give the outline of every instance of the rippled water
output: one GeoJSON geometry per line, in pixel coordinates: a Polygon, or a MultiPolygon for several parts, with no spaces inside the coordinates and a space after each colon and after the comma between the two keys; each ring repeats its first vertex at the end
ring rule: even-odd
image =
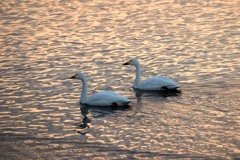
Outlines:
{"type": "Polygon", "coordinates": [[[34,159],[38,158],[51,159],[150,159],[154,158],[159,159],[234,159],[240,158],[240,102],[239,98],[240,74],[240,2],[223,0],[180,1],[176,0],[168,1],[145,1],[141,0],[135,1],[84,0],[28,1],[8,1],[1,1],[0,20],[0,102],[1,108],[0,117],[1,157],[7,159],[34,159]],[[84,72],[88,82],[88,95],[105,90],[110,90],[118,93],[134,101],[129,108],[104,108],[81,106],[78,103],[81,91],[81,81],[66,79],[79,71],[84,72]],[[152,76],[162,75],[170,78],[182,86],[180,94],[164,93],[135,93],[131,87],[135,78],[135,67],[121,65],[132,58],[137,58],[142,66],[142,80],[152,76]]]}

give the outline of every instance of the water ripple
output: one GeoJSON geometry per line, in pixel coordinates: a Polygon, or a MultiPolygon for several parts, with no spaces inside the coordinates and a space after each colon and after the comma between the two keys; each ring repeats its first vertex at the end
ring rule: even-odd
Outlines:
{"type": "Polygon", "coordinates": [[[119,159],[168,158],[232,159],[240,157],[239,146],[239,86],[240,69],[239,44],[240,37],[239,12],[240,3],[236,1],[231,2],[222,0],[208,1],[91,1],[84,0],[78,1],[16,1],[1,1],[0,17],[1,21],[0,26],[0,103],[1,107],[0,122],[1,155],[6,159],[45,158],[43,159],[76,158],[97,159],[101,158],[108,159],[114,158],[119,159]],[[86,76],[88,83],[88,95],[105,90],[112,90],[134,101],[129,108],[99,108],[79,106],[78,102],[80,97],[82,82],[67,79],[79,71],[83,72],[86,76]],[[183,86],[181,94],[159,93],[137,93],[131,88],[135,77],[135,67],[126,67],[121,64],[132,58],[137,58],[142,66],[142,80],[154,76],[160,75],[168,77],[183,86]]]}

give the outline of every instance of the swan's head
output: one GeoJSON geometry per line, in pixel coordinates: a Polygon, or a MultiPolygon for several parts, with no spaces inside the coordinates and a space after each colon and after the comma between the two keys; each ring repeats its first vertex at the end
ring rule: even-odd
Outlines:
{"type": "Polygon", "coordinates": [[[75,74],[71,77],[68,79],[84,79],[84,77],[85,77],[83,73],[79,72],[76,74],[75,74]]]}
{"type": "Polygon", "coordinates": [[[137,59],[134,58],[129,61],[123,64],[124,65],[138,65],[139,63],[137,59]]]}

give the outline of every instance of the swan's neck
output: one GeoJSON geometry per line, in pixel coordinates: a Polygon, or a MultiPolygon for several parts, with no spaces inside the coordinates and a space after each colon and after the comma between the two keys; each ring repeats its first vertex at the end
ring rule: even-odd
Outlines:
{"type": "Polygon", "coordinates": [[[141,67],[139,63],[136,65],[136,76],[133,87],[136,88],[138,88],[139,84],[140,85],[141,71],[141,67]]]}
{"type": "Polygon", "coordinates": [[[87,99],[87,82],[85,77],[83,77],[82,80],[83,85],[82,92],[80,100],[80,103],[84,103],[87,99]]]}

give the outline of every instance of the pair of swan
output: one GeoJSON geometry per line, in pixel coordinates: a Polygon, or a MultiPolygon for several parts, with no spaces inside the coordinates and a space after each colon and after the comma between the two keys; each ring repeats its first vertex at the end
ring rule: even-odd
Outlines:
{"type": "MultiPolygon", "coordinates": [[[[117,93],[110,91],[105,91],[99,92],[93,95],[89,98],[87,100],[87,83],[86,78],[83,73],[79,72],[78,73],[69,78],[70,79],[81,79],[83,84],[82,95],[81,93],[80,103],[85,104],[92,106],[109,106],[113,105],[122,106],[126,105],[134,100],[130,100],[117,93]]],[[[156,90],[168,89],[172,90],[181,87],[181,86],[177,84],[168,78],[161,76],[153,77],[145,80],[141,83],[140,84],[141,72],[141,68],[139,63],[137,59],[131,59],[131,60],[123,64],[124,65],[135,65],[136,67],[136,76],[133,87],[134,89],[145,90],[152,90],[152,91],[156,90]]]]}

